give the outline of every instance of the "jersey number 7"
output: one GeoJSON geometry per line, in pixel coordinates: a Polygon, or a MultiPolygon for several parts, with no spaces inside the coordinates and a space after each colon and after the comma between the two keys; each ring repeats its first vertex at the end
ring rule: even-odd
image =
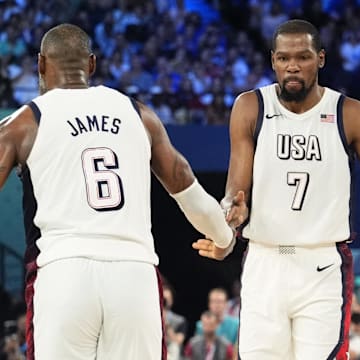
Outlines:
{"type": "Polygon", "coordinates": [[[302,208],[307,190],[309,182],[309,174],[305,172],[288,172],[287,175],[287,184],[291,186],[296,186],[295,194],[293,200],[292,204],[291,209],[296,211],[300,211],[302,208]]]}

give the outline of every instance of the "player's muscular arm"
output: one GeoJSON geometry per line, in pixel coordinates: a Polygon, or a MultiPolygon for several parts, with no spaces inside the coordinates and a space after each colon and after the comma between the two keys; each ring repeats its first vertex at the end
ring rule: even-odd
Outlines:
{"type": "Polygon", "coordinates": [[[0,123],[0,188],[2,188],[11,171],[16,165],[25,163],[32,147],[32,145],[36,135],[37,127],[36,123],[33,117],[33,114],[29,107],[24,106],[9,116],[4,118],[0,123]]]}
{"type": "Polygon", "coordinates": [[[187,161],[172,145],[165,130],[163,125],[157,115],[149,108],[143,105],[139,104],[143,121],[149,134],[152,147],[152,158],[151,163],[152,171],[167,190],[171,194],[179,192],[185,189],[193,183],[195,179],[194,175],[187,161]]]}
{"type": "Polygon", "coordinates": [[[177,202],[180,207],[191,224],[200,232],[214,241],[219,248],[228,248],[233,237],[232,231],[226,223],[221,209],[216,199],[209,195],[196,180],[194,175],[186,159],[172,146],[167,134],[160,120],[155,113],[143,105],[140,105],[140,110],[143,121],[150,137],[152,149],[152,158],[151,162],[152,170],[167,190],[177,202]]]}
{"type": "Polygon", "coordinates": [[[353,147],[353,148],[357,154],[358,159],[360,159],[360,101],[350,98],[346,98],[344,102],[343,113],[343,117],[344,129],[347,140],[349,145],[353,147]]]}
{"type": "Polygon", "coordinates": [[[248,92],[240,95],[235,102],[231,113],[230,122],[230,142],[231,146],[230,159],[225,196],[222,202],[223,207],[227,209],[231,208],[227,218],[228,222],[233,226],[237,227],[248,217],[248,210],[246,205],[249,199],[252,181],[252,174],[254,151],[254,134],[258,112],[258,101],[255,92],[248,92]],[[230,207],[237,204],[237,207],[230,207]]]}
{"type": "Polygon", "coordinates": [[[12,140],[11,132],[6,124],[7,120],[5,118],[5,123],[0,123],[0,188],[1,190],[5,182],[16,163],[16,147],[12,140]]]}
{"type": "MultiPolygon", "coordinates": [[[[226,187],[226,193],[222,203],[223,207],[228,210],[226,218],[229,224],[234,228],[238,227],[248,216],[247,200],[249,199],[252,180],[252,171],[254,151],[254,145],[253,136],[255,128],[258,110],[258,101],[255,93],[251,92],[240,95],[235,102],[231,113],[230,122],[230,139],[231,145],[230,162],[226,187]]],[[[217,248],[208,239],[200,239],[193,244],[193,248],[197,250],[201,256],[212,258],[220,260],[227,256],[232,251],[233,241],[226,250],[217,248]]]]}

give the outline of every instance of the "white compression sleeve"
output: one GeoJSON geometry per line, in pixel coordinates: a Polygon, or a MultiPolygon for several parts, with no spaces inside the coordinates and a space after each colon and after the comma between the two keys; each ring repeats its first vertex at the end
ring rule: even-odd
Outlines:
{"type": "Polygon", "coordinates": [[[226,222],[223,211],[215,198],[208,194],[196,179],[189,187],[178,193],[172,194],[171,195],[176,201],[190,223],[200,232],[215,242],[216,246],[221,248],[225,248],[229,246],[233,237],[233,232],[226,222]]]}

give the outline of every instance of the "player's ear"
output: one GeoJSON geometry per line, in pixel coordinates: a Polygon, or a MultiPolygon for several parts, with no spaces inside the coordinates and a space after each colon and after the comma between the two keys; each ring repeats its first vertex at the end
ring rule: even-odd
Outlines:
{"type": "Polygon", "coordinates": [[[320,49],[319,56],[319,68],[323,68],[325,64],[325,51],[323,48],[321,51],[320,49]]]}
{"type": "Polygon", "coordinates": [[[38,53],[38,70],[39,74],[44,75],[45,73],[45,67],[46,69],[45,61],[45,57],[40,53],[38,53]]]}
{"type": "Polygon", "coordinates": [[[89,76],[91,76],[95,73],[96,67],[96,58],[95,54],[91,53],[89,57],[89,76]]]}
{"type": "Polygon", "coordinates": [[[272,69],[275,70],[274,61],[274,52],[275,51],[271,50],[271,59],[272,69]]]}

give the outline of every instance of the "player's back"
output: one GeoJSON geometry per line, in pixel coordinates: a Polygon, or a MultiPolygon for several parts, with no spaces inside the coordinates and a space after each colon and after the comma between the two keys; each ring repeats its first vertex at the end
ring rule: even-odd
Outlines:
{"type": "Polygon", "coordinates": [[[93,258],[115,260],[119,259],[157,262],[151,232],[150,199],[150,165],[151,151],[149,139],[141,119],[130,98],[115,90],[102,86],[85,89],[55,89],[37,98],[30,104],[39,122],[38,133],[27,162],[29,172],[24,172],[25,207],[31,199],[36,205],[33,212],[25,209],[26,217],[34,215],[34,224],[39,228],[41,235],[36,244],[41,252],[37,260],[39,265],[64,257],[81,256],[93,258]]]}

